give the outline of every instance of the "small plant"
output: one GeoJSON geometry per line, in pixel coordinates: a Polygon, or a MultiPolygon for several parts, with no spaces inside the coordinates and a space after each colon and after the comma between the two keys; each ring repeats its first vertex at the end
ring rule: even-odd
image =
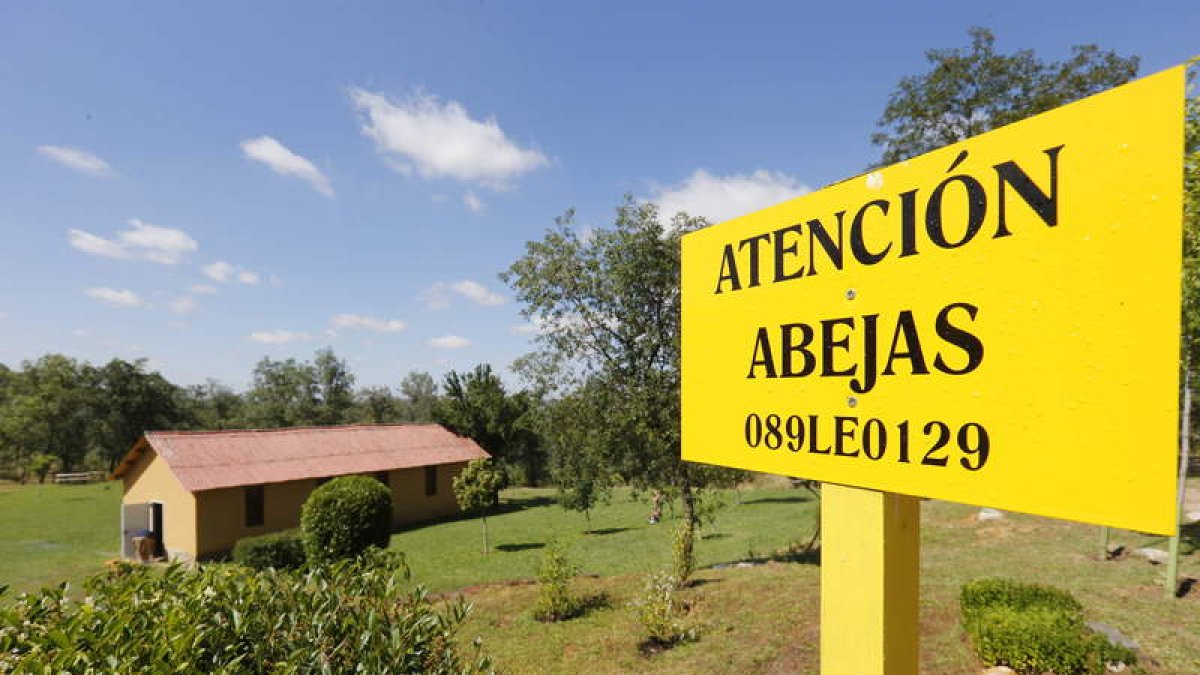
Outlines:
{"type": "Polygon", "coordinates": [[[392,500],[390,490],[375,479],[364,476],[344,476],[330,481],[314,490],[302,507],[301,520],[305,550],[309,563],[317,564],[358,557],[370,546],[385,548],[390,540],[392,516],[392,500]]]}
{"type": "Polygon", "coordinates": [[[1005,579],[981,579],[964,584],[960,594],[960,606],[963,624],[981,660],[990,665],[1005,665],[1021,673],[1039,673],[1051,671],[1060,675],[1098,675],[1106,672],[1106,664],[1118,662],[1134,664],[1137,656],[1132,650],[1110,643],[1104,636],[1089,631],[1084,624],[1082,605],[1068,592],[1057,588],[1005,579]]]}
{"type": "Polygon", "coordinates": [[[679,525],[674,533],[672,551],[673,549],[673,576],[679,588],[686,586],[695,568],[694,542],[695,528],[684,519],[679,525]]]}
{"type": "Polygon", "coordinates": [[[633,607],[637,618],[642,627],[645,638],[643,647],[667,648],[688,640],[694,639],[696,635],[694,630],[686,630],[679,618],[683,611],[676,598],[678,580],[665,572],[656,572],[647,577],[646,584],[639,598],[633,602],[633,607]]]}
{"type": "Polygon", "coordinates": [[[481,515],[483,534],[483,553],[488,553],[490,549],[488,539],[487,514],[498,502],[498,492],[506,484],[506,477],[503,471],[487,459],[472,460],[453,481],[452,485],[456,500],[463,512],[481,515]]]}
{"type": "Polygon", "coordinates": [[[232,553],[233,562],[258,570],[270,568],[279,569],[297,569],[305,564],[306,558],[302,533],[298,530],[289,530],[283,532],[273,533],[240,539],[234,547],[232,553]]]}
{"type": "Polygon", "coordinates": [[[539,586],[539,596],[532,615],[540,621],[559,621],[569,619],[579,614],[583,603],[569,591],[570,582],[580,569],[568,558],[564,544],[558,540],[551,540],[547,545],[538,566],[536,576],[539,586]]]}

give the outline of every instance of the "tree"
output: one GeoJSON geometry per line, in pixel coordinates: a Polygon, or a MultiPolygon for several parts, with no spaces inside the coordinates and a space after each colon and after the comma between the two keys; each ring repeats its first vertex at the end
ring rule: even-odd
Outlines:
{"type": "Polygon", "coordinates": [[[452,486],[458,505],[465,513],[481,515],[483,538],[483,551],[486,555],[490,550],[488,538],[487,514],[498,502],[497,496],[506,479],[502,471],[493,465],[490,459],[472,460],[453,481],[452,486]]]}
{"type": "Polygon", "coordinates": [[[695,526],[695,489],[706,484],[714,469],[681,461],[679,419],[680,235],[703,226],[704,220],[678,213],[667,226],[660,222],[656,206],[627,199],[617,210],[615,228],[596,231],[588,238],[580,237],[573,226],[573,212],[568,211],[540,241],[527,242],[525,252],[502,276],[523,304],[522,314],[544,327],[537,339],[543,355],[531,360],[555,373],[544,381],[588,399],[588,407],[603,414],[579,418],[576,423],[586,426],[602,464],[639,488],[676,487],[682,498],[686,523],[695,526]]]}
{"type": "Polygon", "coordinates": [[[605,412],[592,407],[597,398],[584,392],[574,392],[544,406],[539,417],[539,427],[549,449],[551,478],[558,489],[559,504],[565,509],[583,512],[587,525],[587,532],[591,533],[590,511],[598,504],[607,501],[611,493],[613,475],[605,464],[604,437],[596,434],[597,426],[588,421],[602,418],[605,412]]]}
{"type": "Polygon", "coordinates": [[[393,395],[389,387],[383,386],[365,388],[359,391],[356,396],[356,405],[358,409],[357,418],[362,421],[375,424],[394,423],[400,421],[399,401],[393,395]]]}
{"type": "Polygon", "coordinates": [[[314,412],[314,423],[322,425],[335,425],[348,423],[354,403],[353,387],[355,379],[344,359],[338,359],[331,348],[324,348],[316,353],[312,369],[316,387],[316,408],[314,412]]]}
{"type": "MultiPolygon", "coordinates": [[[[1198,377],[1193,373],[1200,364],[1200,95],[1187,99],[1185,124],[1184,186],[1183,307],[1183,361],[1185,371],[1189,373],[1192,388],[1196,388],[1198,377]]],[[[1200,420],[1200,397],[1193,397],[1192,420],[1200,420]]],[[[1192,453],[1200,455],[1200,443],[1192,442],[1191,447],[1192,453]]]]}
{"type": "Polygon", "coordinates": [[[469,372],[461,374],[452,370],[446,374],[443,383],[443,395],[433,406],[434,420],[458,434],[471,438],[507,467],[519,468],[527,485],[535,484],[542,472],[543,456],[540,440],[532,428],[533,399],[525,392],[509,395],[500,379],[487,364],[480,364],[469,372]]]}
{"type": "Polygon", "coordinates": [[[187,388],[183,394],[190,425],[194,428],[206,430],[233,429],[247,426],[246,415],[246,402],[244,398],[229,388],[210,378],[202,385],[194,385],[187,388]]]}
{"type": "Polygon", "coordinates": [[[185,411],[182,404],[182,391],[157,372],[146,372],[146,359],[139,359],[131,363],[115,358],[96,371],[95,416],[99,424],[95,427],[96,442],[110,471],[146,430],[177,428],[185,421],[185,411]]]}
{"type": "Polygon", "coordinates": [[[9,453],[18,467],[23,467],[35,453],[45,453],[57,459],[63,471],[73,471],[87,452],[95,436],[96,372],[92,366],[58,354],[48,354],[33,362],[23,362],[21,375],[16,378],[12,394],[0,414],[0,435],[10,447],[9,453]]]}
{"type": "Polygon", "coordinates": [[[274,361],[265,356],[254,366],[252,386],[246,394],[246,420],[250,426],[261,428],[272,428],[315,424],[317,404],[317,383],[311,365],[290,358],[284,361],[274,361]]]}
{"type": "Polygon", "coordinates": [[[403,421],[419,423],[429,423],[434,421],[433,414],[433,408],[438,398],[434,379],[429,373],[420,371],[410,371],[401,381],[400,386],[403,408],[401,412],[403,421]]]}
{"type": "Polygon", "coordinates": [[[904,77],[892,93],[878,125],[882,130],[872,136],[872,142],[884,147],[881,164],[891,164],[1016,121],[1127,82],[1135,76],[1139,65],[1138,56],[1123,57],[1093,45],[1074,46],[1068,60],[1045,63],[1031,50],[1021,50],[1011,54],[996,53],[994,35],[985,28],[975,27],[968,30],[971,40],[970,48],[934,49],[925,52],[931,69],[924,74],[904,77]]]}

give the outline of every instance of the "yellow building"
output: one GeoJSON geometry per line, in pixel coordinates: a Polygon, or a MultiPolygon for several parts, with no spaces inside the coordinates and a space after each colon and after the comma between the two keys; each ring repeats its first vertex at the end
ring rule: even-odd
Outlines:
{"type": "Polygon", "coordinates": [[[351,426],[205,432],[147,432],[134,446],[113,473],[125,482],[122,504],[122,556],[134,557],[133,538],[148,531],[160,544],[159,554],[187,561],[226,553],[243,537],[299,527],[301,506],[315,487],[333,477],[356,474],[372,475],[392,489],[393,521],[396,526],[454,515],[459,510],[451,489],[453,479],[469,461],[490,456],[473,441],[456,435],[439,425],[357,425],[351,426]]]}

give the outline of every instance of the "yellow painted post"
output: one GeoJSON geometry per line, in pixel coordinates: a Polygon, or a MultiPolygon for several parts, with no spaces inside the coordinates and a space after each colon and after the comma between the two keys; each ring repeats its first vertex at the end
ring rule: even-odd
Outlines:
{"type": "Polygon", "coordinates": [[[920,502],[919,498],[825,483],[822,488],[821,637],[821,671],[823,675],[916,675],[918,670],[919,634],[920,502]]]}

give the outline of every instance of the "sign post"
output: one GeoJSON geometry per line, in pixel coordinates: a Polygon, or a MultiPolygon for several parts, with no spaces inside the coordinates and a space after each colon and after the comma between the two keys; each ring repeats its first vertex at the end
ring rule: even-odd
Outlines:
{"type": "Polygon", "coordinates": [[[1177,522],[1174,466],[1178,417],[1184,70],[1181,66],[767,209],[685,235],[682,245],[682,448],[686,460],[824,481],[822,572],[822,666],[825,673],[916,673],[919,514],[915,497],[928,497],[1161,534],[1173,533],[1177,522]]]}

